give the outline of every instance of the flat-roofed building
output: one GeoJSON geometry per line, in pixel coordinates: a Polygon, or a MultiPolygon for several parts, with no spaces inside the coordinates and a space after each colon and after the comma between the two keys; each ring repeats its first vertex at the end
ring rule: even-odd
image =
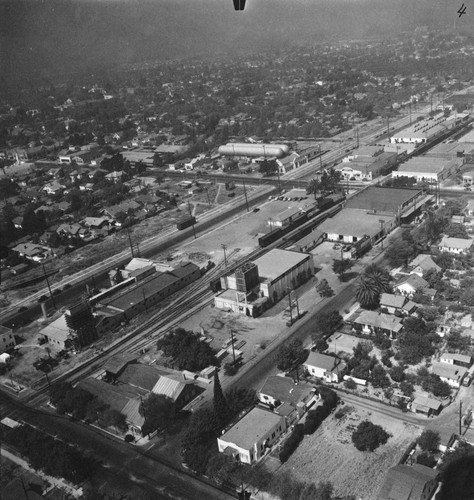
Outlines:
{"type": "Polygon", "coordinates": [[[13,348],[16,344],[15,337],[11,329],[4,326],[0,325],[0,354],[1,354],[13,348]]]}
{"type": "Polygon", "coordinates": [[[312,255],[303,253],[279,249],[273,249],[254,261],[257,266],[260,279],[260,290],[263,296],[268,297],[275,302],[279,300],[291,290],[296,288],[307,279],[314,274],[314,264],[312,255]]]}
{"type": "Polygon", "coordinates": [[[337,242],[348,243],[356,243],[366,237],[370,238],[372,244],[384,235],[389,233],[395,227],[396,223],[395,217],[391,215],[386,215],[368,212],[364,210],[345,208],[332,217],[327,219],[318,226],[318,230],[324,232],[328,240],[337,242]]]}
{"type": "Polygon", "coordinates": [[[390,138],[390,142],[394,144],[399,143],[408,143],[417,144],[426,143],[431,138],[445,131],[453,125],[448,123],[443,111],[434,116],[422,119],[394,134],[390,138]]]}
{"type": "Polygon", "coordinates": [[[268,220],[268,224],[273,227],[285,227],[289,225],[296,219],[305,213],[299,209],[301,208],[295,207],[291,207],[281,212],[274,217],[268,220]]]}
{"type": "Polygon", "coordinates": [[[251,464],[257,462],[272,446],[286,430],[286,422],[284,417],[263,409],[256,407],[251,410],[242,418],[221,435],[217,440],[219,452],[232,456],[243,463],[251,464]]]}
{"type": "Polygon", "coordinates": [[[418,182],[437,183],[445,179],[454,173],[457,168],[461,165],[461,160],[454,159],[450,160],[429,157],[416,157],[409,160],[405,163],[399,166],[398,170],[392,171],[392,178],[414,178],[418,182]]]}
{"type": "Polygon", "coordinates": [[[427,417],[434,416],[438,415],[442,408],[442,403],[435,399],[428,397],[421,396],[417,396],[411,404],[411,411],[415,413],[426,415],[427,417]]]}

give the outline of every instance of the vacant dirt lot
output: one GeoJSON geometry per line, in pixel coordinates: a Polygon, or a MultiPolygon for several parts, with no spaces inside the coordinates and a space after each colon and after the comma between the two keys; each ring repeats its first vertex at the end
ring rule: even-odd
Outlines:
{"type": "Polygon", "coordinates": [[[336,496],[353,495],[362,500],[375,500],[389,468],[396,465],[411,441],[421,433],[421,428],[414,425],[406,424],[388,416],[371,413],[359,408],[349,407],[350,411],[343,418],[338,420],[332,414],[313,435],[305,436],[302,442],[291,458],[282,467],[284,471],[289,471],[301,480],[309,482],[330,481],[334,486],[336,496]],[[353,445],[351,439],[352,432],[360,422],[366,419],[383,427],[391,436],[387,443],[373,452],[360,452],[353,445]]]}

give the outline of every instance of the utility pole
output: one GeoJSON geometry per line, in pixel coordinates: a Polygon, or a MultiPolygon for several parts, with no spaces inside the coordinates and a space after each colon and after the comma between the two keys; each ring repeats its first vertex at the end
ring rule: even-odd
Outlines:
{"type": "Polygon", "coordinates": [[[132,258],[134,258],[135,257],[133,247],[132,241],[130,233],[130,232],[127,228],[127,232],[129,240],[129,241],[131,252],[132,258]]]}
{"type": "Polygon", "coordinates": [[[459,434],[461,437],[462,433],[462,401],[460,401],[459,406],[459,434]]]}
{"type": "Polygon", "coordinates": [[[270,233],[273,229],[273,219],[270,217],[268,220],[270,227],[270,233]]]}
{"type": "Polygon", "coordinates": [[[319,153],[320,167],[321,172],[323,168],[322,160],[321,147],[321,146],[322,145],[318,144],[319,149],[319,153]]]}
{"type": "Polygon", "coordinates": [[[295,294],[295,300],[297,312],[297,318],[298,320],[300,316],[299,307],[298,297],[296,291],[296,290],[294,290],[295,294]]]}
{"type": "Polygon", "coordinates": [[[57,309],[50,285],[48,277],[45,270],[45,266],[43,262],[42,265],[44,276],[46,280],[47,285],[52,302],[54,308],[55,308],[56,311],[57,309]]]}
{"type": "Polygon", "coordinates": [[[356,140],[357,148],[359,148],[359,135],[358,124],[356,127],[356,140]]]}
{"type": "Polygon", "coordinates": [[[246,203],[247,212],[249,212],[249,207],[247,195],[246,188],[246,186],[244,178],[242,177],[243,186],[244,190],[244,194],[246,203]]]}
{"type": "Polygon", "coordinates": [[[390,131],[389,124],[389,118],[388,113],[386,117],[387,125],[387,139],[389,143],[390,141],[390,134],[389,129],[390,131]]]}
{"type": "Polygon", "coordinates": [[[341,270],[340,277],[341,281],[343,281],[344,271],[344,267],[343,250],[343,246],[341,246],[341,270]]]}
{"type": "Polygon", "coordinates": [[[281,195],[281,188],[280,173],[278,165],[277,166],[277,171],[278,185],[279,195],[281,195]]]}
{"type": "Polygon", "coordinates": [[[383,234],[384,223],[385,221],[381,219],[380,218],[379,222],[381,225],[381,251],[383,251],[383,244],[384,232],[383,234]]]}
{"type": "Polygon", "coordinates": [[[208,203],[209,208],[211,206],[208,190],[208,188],[206,188],[206,192],[208,203]]]}
{"type": "Polygon", "coordinates": [[[226,268],[227,266],[227,262],[226,253],[227,245],[225,244],[221,244],[221,246],[224,252],[224,262],[226,268]]]}
{"type": "Polygon", "coordinates": [[[143,286],[142,291],[143,298],[145,310],[146,314],[148,312],[146,303],[146,299],[145,290],[143,286]]]}
{"type": "Polygon", "coordinates": [[[236,360],[235,351],[234,340],[233,331],[231,328],[230,332],[231,336],[231,341],[233,356],[233,361],[235,365],[236,360]]]}
{"type": "Polygon", "coordinates": [[[411,101],[410,99],[409,106],[409,113],[410,127],[412,124],[412,116],[411,105],[411,101]]]}
{"type": "Polygon", "coordinates": [[[50,397],[51,397],[51,386],[48,374],[49,373],[45,372],[46,379],[47,381],[48,389],[50,397]]]}
{"type": "Polygon", "coordinates": [[[287,286],[288,294],[289,305],[290,317],[290,323],[292,326],[293,322],[292,308],[291,297],[291,289],[288,287],[287,286]]]}

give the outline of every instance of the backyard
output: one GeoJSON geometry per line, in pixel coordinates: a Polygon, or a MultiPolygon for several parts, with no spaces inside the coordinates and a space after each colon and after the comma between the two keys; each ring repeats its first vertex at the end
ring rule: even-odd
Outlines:
{"type": "Polygon", "coordinates": [[[364,500],[375,500],[384,480],[386,472],[389,468],[396,465],[411,442],[421,434],[422,428],[418,426],[406,423],[390,416],[370,412],[364,409],[346,405],[348,411],[342,418],[338,419],[333,415],[329,416],[317,431],[312,435],[306,435],[297,449],[285,464],[279,468],[277,472],[289,472],[301,481],[317,483],[321,481],[330,481],[334,486],[334,494],[338,496],[353,495],[364,500]],[[359,452],[352,443],[351,434],[363,420],[368,420],[375,424],[380,425],[391,435],[386,444],[372,452],[359,452]]]}

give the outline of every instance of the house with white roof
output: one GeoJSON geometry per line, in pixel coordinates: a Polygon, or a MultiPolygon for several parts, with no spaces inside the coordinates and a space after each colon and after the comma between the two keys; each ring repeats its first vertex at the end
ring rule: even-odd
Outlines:
{"type": "Polygon", "coordinates": [[[456,238],[452,237],[444,236],[441,241],[438,245],[438,249],[442,252],[446,252],[458,255],[463,253],[467,253],[471,248],[474,242],[474,240],[470,239],[456,238]]]}
{"type": "Polygon", "coordinates": [[[437,272],[441,271],[441,267],[436,264],[430,255],[426,254],[420,254],[414,259],[410,262],[408,267],[410,268],[410,274],[416,274],[421,277],[428,271],[433,269],[437,272]]]}
{"type": "Polygon", "coordinates": [[[233,457],[243,463],[251,464],[257,462],[272,446],[286,430],[286,422],[284,417],[258,407],[256,407],[251,410],[242,418],[222,434],[217,440],[219,452],[233,457]]]}
{"type": "Polygon", "coordinates": [[[346,371],[346,364],[340,359],[336,357],[327,355],[312,351],[303,365],[310,375],[315,377],[320,378],[329,383],[337,383],[341,381],[346,371]]]}
{"type": "Polygon", "coordinates": [[[432,373],[439,376],[441,380],[448,383],[452,387],[459,388],[467,372],[467,368],[458,366],[445,363],[433,363],[432,368],[432,373]]]}
{"type": "Polygon", "coordinates": [[[423,290],[429,287],[429,283],[417,274],[411,274],[408,276],[403,277],[394,287],[394,290],[403,295],[407,297],[413,297],[414,294],[423,290]]]}
{"type": "Polygon", "coordinates": [[[440,356],[440,362],[452,365],[461,366],[466,368],[470,368],[473,362],[472,356],[456,353],[445,353],[440,356]]]}
{"type": "Polygon", "coordinates": [[[380,313],[376,311],[362,310],[354,319],[350,320],[355,331],[359,331],[367,335],[374,335],[379,332],[385,334],[391,338],[395,338],[403,329],[402,320],[399,318],[390,314],[380,313]]]}

